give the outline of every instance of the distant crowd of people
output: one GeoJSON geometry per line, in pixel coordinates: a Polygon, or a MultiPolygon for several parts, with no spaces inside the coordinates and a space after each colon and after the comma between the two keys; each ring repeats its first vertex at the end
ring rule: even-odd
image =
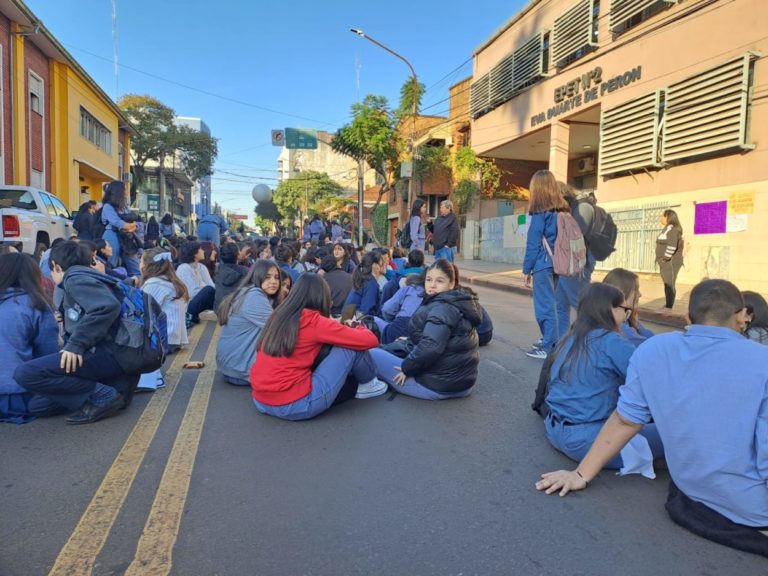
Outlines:
{"type": "MultiPolygon", "coordinates": [[[[145,224],[129,212],[125,187],[115,181],[106,187],[102,207],[85,206],[74,239],[55,241],[39,263],[9,246],[0,247],[0,342],[0,420],[19,423],[64,413],[69,424],[89,424],[127,409],[135,393],[164,387],[163,369],[141,373],[127,369],[126,352],[116,335],[125,314],[125,286],[139,288],[160,306],[165,350],[170,355],[189,344],[189,333],[205,312],[216,317],[221,328],[216,351],[217,369],[229,385],[249,387],[256,411],[285,420],[309,420],[345,401],[378,397],[389,390],[419,399],[444,400],[468,397],[476,388],[481,347],[493,340],[493,324],[475,292],[462,284],[453,256],[458,230],[451,202],[444,202],[431,230],[422,204],[416,203],[400,248],[354,246],[341,222],[307,221],[303,239],[233,240],[218,217],[201,220],[198,237],[178,238],[171,221],[145,224]],[[434,237],[435,259],[427,263],[424,248],[427,233],[434,237]]],[[[691,292],[687,330],[656,335],[638,320],[641,285],[637,274],[617,267],[598,283],[590,278],[601,252],[589,231],[598,208],[543,170],[531,182],[530,216],[524,270],[533,286],[534,311],[542,336],[527,355],[544,360],[533,407],[544,417],[544,433],[553,447],[580,464],[573,470],[544,473],[536,488],[561,495],[585,488],[603,468],[655,477],[654,465],[665,459],[673,481],[667,508],[675,521],[696,532],[731,546],[768,555],[768,304],[760,294],[740,291],[726,280],[704,280],[691,292]],[[566,254],[557,251],[565,234],[572,249],[566,254]]],[[[675,302],[674,283],[682,261],[682,231],[676,213],[665,211],[656,247],[669,308],[675,302]]]]}

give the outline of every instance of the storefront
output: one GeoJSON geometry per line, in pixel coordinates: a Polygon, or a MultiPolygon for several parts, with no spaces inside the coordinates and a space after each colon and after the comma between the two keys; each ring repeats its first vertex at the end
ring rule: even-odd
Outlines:
{"type": "Polygon", "coordinates": [[[662,210],[672,208],[678,212],[685,231],[685,265],[679,280],[692,284],[704,277],[726,277],[744,288],[768,292],[768,251],[757,248],[768,244],[768,65],[763,54],[768,53],[768,20],[762,0],[557,0],[533,0],[476,51],[471,96],[472,144],[477,154],[498,159],[538,163],[581,190],[594,190],[600,204],[613,214],[620,231],[616,254],[602,265],[653,272],[654,243],[662,210]]]}

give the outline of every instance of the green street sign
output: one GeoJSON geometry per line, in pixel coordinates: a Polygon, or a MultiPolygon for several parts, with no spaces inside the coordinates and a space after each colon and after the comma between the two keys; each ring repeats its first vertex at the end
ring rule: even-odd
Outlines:
{"type": "Polygon", "coordinates": [[[146,194],[147,204],[147,211],[152,212],[159,212],[160,208],[160,198],[159,194],[155,195],[156,194],[146,194]]]}
{"type": "Polygon", "coordinates": [[[289,149],[317,149],[317,131],[313,129],[289,128],[285,128],[285,146],[289,149]]]}

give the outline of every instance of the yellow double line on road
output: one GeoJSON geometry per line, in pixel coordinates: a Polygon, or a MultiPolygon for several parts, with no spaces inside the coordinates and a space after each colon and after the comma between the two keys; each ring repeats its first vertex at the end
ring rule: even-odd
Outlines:
{"type": "MultiPolygon", "coordinates": [[[[203,331],[202,327],[194,331],[189,346],[176,357],[166,375],[166,388],[155,392],[82,516],[71,536],[59,554],[48,576],[87,576],[91,574],[97,558],[108,537],[181,378],[183,364],[189,360],[203,331]]],[[[171,569],[171,556],[180,525],[181,515],[186,498],[215,373],[214,369],[216,342],[219,330],[217,325],[205,357],[206,369],[200,374],[182,422],[139,544],[137,555],[126,574],[168,574],[171,569]]]]}

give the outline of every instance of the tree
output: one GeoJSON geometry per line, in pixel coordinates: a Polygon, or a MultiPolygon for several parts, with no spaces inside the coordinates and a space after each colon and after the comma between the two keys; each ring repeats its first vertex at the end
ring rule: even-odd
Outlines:
{"type": "Polygon", "coordinates": [[[271,200],[266,202],[258,202],[254,210],[258,218],[277,224],[282,220],[283,216],[280,212],[275,204],[271,200]]]}
{"type": "Polygon", "coordinates": [[[328,174],[315,171],[306,171],[298,174],[294,177],[280,182],[275,191],[273,197],[274,204],[280,212],[293,221],[300,210],[306,218],[312,213],[322,212],[327,208],[333,205],[334,201],[339,197],[343,190],[341,186],[330,178],[328,174]]]}
{"type": "Polygon", "coordinates": [[[412,77],[405,82],[401,88],[400,103],[395,115],[401,120],[413,115],[414,111],[414,99],[415,101],[416,116],[418,115],[423,95],[426,90],[425,84],[419,82],[414,83],[412,77]]]}

